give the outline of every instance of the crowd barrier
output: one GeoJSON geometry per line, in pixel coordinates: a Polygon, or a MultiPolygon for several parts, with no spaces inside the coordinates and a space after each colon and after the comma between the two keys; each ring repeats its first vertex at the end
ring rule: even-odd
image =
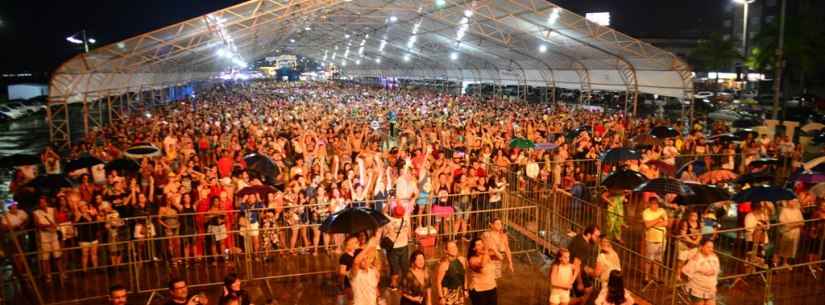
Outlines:
{"type": "MultiPolygon", "coordinates": [[[[825,219],[811,219],[794,223],[766,223],[762,228],[766,241],[762,243],[752,242],[755,231],[743,228],[715,229],[712,233],[682,234],[672,231],[666,237],[665,250],[661,260],[652,260],[645,255],[644,231],[643,223],[639,217],[626,217],[623,242],[611,241],[612,246],[620,258],[626,286],[637,295],[653,304],[691,304],[685,288],[685,279],[679,273],[684,262],[699,250],[683,242],[692,239],[711,238],[714,242],[716,255],[720,262],[720,288],[718,294],[719,304],[745,304],[756,301],[760,304],[783,297],[791,298],[799,294],[793,290],[802,285],[807,285],[811,292],[823,289],[821,280],[817,281],[822,275],[820,271],[825,263],[825,244],[822,240],[825,233],[825,219]],[[780,284],[776,283],[777,275],[788,274],[792,270],[794,276],[780,284]],[[648,268],[659,268],[652,282],[647,281],[648,268]],[[751,292],[756,291],[743,298],[741,288],[751,292]],[[788,259],[780,259],[784,254],[788,259]],[[798,232],[790,229],[798,228],[798,232]]],[[[605,230],[610,224],[610,213],[605,209],[562,190],[537,192],[516,192],[508,194],[513,202],[520,202],[524,205],[535,205],[538,210],[539,245],[546,252],[552,252],[567,245],[572,237],[593,223],[601,228],[602,236],[607,238],[605,230]]],[[[676,227],[675,221],[669,228],[676,227]]]]}
{"type": "MultiPolygon", "coordinates": [[[[111,284],[124,284],[132,294],[146,294],[165,291],[171,274],[175,274],[185,279],[191,288],[216,287],[222,285],[222,276],[235,271],[242,279],[251,281],[326,275],[336,273],[338,252],[343,236],[321,234],[320,243],[312,237],[319,232],[320,221],[301,222],[299,214],[295,223],[284,220],[273,226],[241,227],[236,220],[233,226],[222,231],[226,236],[223,243],[216,243],[216,233],[206,228],[200,228],[193,234],[164,234],[157,215],[124,219],[123,240],[101,237],[95,245],[69,245],[61,248],[61,260],[49,259],[51,272],[46,272],[40,258],[44,253],[34,231],[20,231],[8,235],[7,241],[13,250],[8,257],[14,260],[14,283],[2,283],[16,286],[7,298],[17,304],[59,304],[80,303],[104,299],[111,284]],[[90,264],[84,268],[79,258],[93,251],[98,254],[98,266],[90,264]],[[135,238],[135,232],[143,231],[145,224],[154,224],[156,232],[135,238]],[[183,256],[184,245],[196,245],[199,256],[183,256]],[[120,263],[112,256],[121,256],[120,263]],[[219,250],[221,245],[226,246],[224,251],[219,250]]],[[[535,252],[537,248],[535,240],[526,234],[537,235],[538,210],[535,205],[512,204],[507,193],[494,194],[488,192],[450,195],[445,200],[454,206],[465,208],[448,215],[441,212],[434,213],[432,207],[434,200],[419,206],[411,217],[413,236],[410,242],[435,256],[446,240],[460,239],[465,236],[475,236],[489,229],[490,221],[500,218],[510,233],[510,247],[514,255],[535,252]]],[[[224,215],[251,215],[255,213],[275,212],[273,209],[223,211],[224,215]]],[[[108,231],[106,221],[75,226],[75,230],[83,230],[85,226],[94,226],[108,231]]],[[[186,217],[208,217],[210,213],[179,214],[179,219],[186,217]]],[[[390,204],[383,201],[368,201],[360,205],[373,206],[377,203],[390,204]]],[[[281,211],[291,218],[290,206],[281,211]]],[[[301,208],[322,208],[317,205],[306,205],[301,208]]],[[[434,256],[428,259],[434,263],[439,258],[434,256]]]]}

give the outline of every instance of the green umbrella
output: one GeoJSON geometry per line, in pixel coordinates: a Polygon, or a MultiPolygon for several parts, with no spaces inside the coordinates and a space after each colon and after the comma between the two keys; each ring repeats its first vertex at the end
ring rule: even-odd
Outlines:
{"type": "Polygon", "coordinates": [[[522,148],[526,149],[535,147],[535,144],[531,141],[527,139],[521,138],[514,138],[510,143],[510,147],[513,148],[522,148]]]}

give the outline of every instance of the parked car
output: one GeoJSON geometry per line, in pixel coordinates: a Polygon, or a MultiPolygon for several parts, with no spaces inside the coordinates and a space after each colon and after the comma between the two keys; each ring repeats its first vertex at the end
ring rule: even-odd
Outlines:
{"type": "Polygon", "coordinates": [[[708,114],[708,118],[712,120],[727,121],[733,121],[745,118],[743,115],[735,111],[731,110],[724,109],[720,110],[708,114]]]}
{"type": "Polygon", "coordinates": [[[45,103],[39,100],[35,99],[31,99],[26,101],[22,102],[23,104],[34,112],[37,113],[35,112],[45,111],[46,107],[45,103]]]}
{"type": "Polygon", "coordinates": [[[700,91],[693,95],[697,99],[708,99],[714,96],[714,95],[712,92],[708,91],[700,91]]]}
{"type": "Polygon", "coordinates": [[[12,119],[18,119],[23,117],[27,114],[22,110],[20,110],[13,108],[12,108],[7,105],[0,105],[0,113],[12,119]]]}
{"type": "Polygon", "coordinates": [[[0,123],[3,123],[8,122],[12,120],[10,117],[2,113],[0,113],[0,123]]]}
{"type": "Polygon", "coordinates": [[[25,114],[26,115],[34,113],[34,110],[28,107],[22,103],[20,102],[11,102],[6,104],[7,107],[17,110],[25,114]]]}

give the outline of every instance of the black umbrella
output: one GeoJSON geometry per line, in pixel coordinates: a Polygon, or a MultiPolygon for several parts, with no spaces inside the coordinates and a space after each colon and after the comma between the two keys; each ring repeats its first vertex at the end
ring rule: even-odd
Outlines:
{"type": "Polygon", "coordinates": [[[611,149],[606,152],[602,155],[601,161],[605,164],[614,164],[626,161],[633,160],[637,160],[641,159],[641,155],[636,151],[632,149],[628,148],[617,148],[615,149],[611,149]]]}
{"type": "Polygon", "coordinates": [[[747,139],[750,134],[750,139],[757,139],[755,138],[759,136],[757,132],[752,130],[753,129],[742,129],[737,131],[733,134],[741,141],[743,141],[747,139]]]}
{"type": "Polygon", "coordinates": [[[683,196],[688,195],[693,195],[692,189],[686,184],[679,180],[671,178],[659,178],[650,180],[642,184],[633,191],[640,192],[654,192],[660,194],[674,194],[683,196]]]}
{"type": "Polygon", "coordinates": [[[581,133],[586,131],[590,130],[590,126],[583,126],[573,129],[566,134],[566,137],[570,139],[575,138],[581,133]]]}
{"type": "Polygon", "coordinates": [[[263,155],[255,153],[244,156],[244,161],[246,164],[246,168],[252,176],[259,177],[266,183],[271,185],[275,183],[276,178],[279,174],[279,170],[272,160],[263,155]]]}
{"type": "Polygon", "coordinates": [[[161,156],[161,150],[153,145],[149,144],[139,144],[131,147],[126,150],[124,154],[127,157],[131,159],[151,158],[154,157],[161,156]]]}
{"type": "Polygon", "coordinates": [[[750,163],[749,164],[750,167],[759,167],[767,165],[777,165],[781,162],[777,159],[773,158],[763,158],[761,159],[755,160],[750,163]]]}
{"type": "Polygon", "coordinates": [[[103,163],[103,161],[97,158],[90,156],[85,156],[68,162],[65,168],[66,172],[70,173],[76,170],[88,168],[103,163]]]}
{"type": "Polygon", "coordinates": [[[678,169],[675,172],[675,177],[681,177],[684,171],[686,171],[689,166],[692,165],[693,167],[693,173],[697,175],[697,176],[703,174],[705,171],[706,167],[706,163],[701,159],[696,159],[688,162],[684,164],[678,169]]]}
{"type": "Polygon", "coordinates": [[[631,142],[636,146],[651,146],[660,145],[662,144],[662,140],[654,136],[647,134],[641,134],[631,139],[631,142]]]}
{"type": "Polygon", "coordinates": [[[385,215],[372,209],[356,207],[358,208],[348,208],[338,212],[334,213],[324,220],[320,227],[320,231],[327,233],[339,233],[352,234],[362,232],[368,230],[374,230],[386,224],[390,221],[385,215]]]}
{"type": "Polygon", "coordinates": [[[732,126],[736,128],[749,128],[761,125],[761,123],[756,120],[752,119],[744,118],[745,119],[740,119],[733,121],[732,126]]]}
{"type": "Polygon", "coordinates": [[[650,135],[654,136],[661,139],[670,138],[675,137],[679,135],[679,132],[671,127],[665,126],[659,126],[655,127],[651,130],[650,135]]]}
{"type": "Polygon", "coordinates": [[[0,159],[0,168],[8,168],[20,166],[31,165],[36,165],[41,163],[41,160],[39,156],[27,154],[15,154],[1,158],[0,159]]]}
{"type": "Polygon", "coordinates": [[[724,133],[726,134],[720,134],[709,137],[709,140],[712,141],[716,142],[727,143],[736,141],[740,141],[743,140],[739,137],[733,134],[729,133],[724,133]]]}
{"type": "Polygon", "coordinates": [[[825,143],[825,133],[821,133],[813,137],[812,142],[812,143],[817,144],[821,144],[825,143]]]}
{"type": "Polygon", "coordinates": [[[730,194],[724,189],[711,185],[691,183],[686,183],[694,193],[694,195],[678,196],[675,201],[677,204],[684,205],[706,205],[722,201],[730,200],[730,194]]]}
{"type": "Polygon", "coordinates": [[[49,175],[43,175],[37,177],[20,187],[16,192],[36,192],[46,194],[51,194],[56,192],[63,188],[73,187],[75,183],[63,174],[51,174],[49,175]]]}
{"type": "Polygon", "coordinates": [[[251,194],[260,194],[264,196],[270,193],[274,193],[278,191],[274,188],[270,186],[264,185],[258,185],[256,186],[249,186],[242,189],[235,194],[235,195],[240,197],[243,196],[251,194]]]}
{"type": "Polygon", "coordinates": [[[132,160],[128,159],[116,159],[106,164],[105,169],[107,171],[117,171],[121,173],[134,173],[140,171],[140,165],[136,162],[132,160]]]}
{"type": "Polygon", "coordinates": [[[613,173],[608,176],[602,181],[601,185],[609,189],[631,190],[634,189],[647,180],[643,175],[638,172],[624,168],[626,169],[621,169],[613,173]]]}
{"type": "Polygon", "coordinates": [[[738,203],[745,202],[752,202],[752,203],[765,201],[772,202],[795,199],[797,197],[792,191],[784,188],[769,186],[755,186],[740,192],[733,196],[732,200],[738,203]]]}
{"type": "Polygon", "coordinates": [[[770,182],[774,180],[773,176],[767,173],[763,172],[759,172],[757,173],[751,173],[744,175],[740,176],[736,181],[737,184],[750,184],[752,185],[756,183],[763,182],[770,182]]]}

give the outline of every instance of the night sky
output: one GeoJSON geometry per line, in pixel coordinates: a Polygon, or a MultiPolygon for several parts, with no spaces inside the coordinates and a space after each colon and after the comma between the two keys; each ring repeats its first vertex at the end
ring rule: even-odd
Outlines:
{"type": "MultiPolygon", "coordinates": [[[[0,43],[3,47],[3,54],[0,58],[0,73],[49,72],[81,49],[68,43],[64,38],[84,29],[102,45],[118,41],[142,33],[220,9],[244,1],[238,0],[66,0],[56,1],[0,0],[0,43]]],[[[557,0],[553,2],[578,13],[608,11],[612,13],[612,27],[631,35],[651,37],[665,37],[669,34],[680,33],[699,33],[711,31],[721,23],[722,5],[726,0],[691,0],[687,1],[657,0],[557,0]]]]}

